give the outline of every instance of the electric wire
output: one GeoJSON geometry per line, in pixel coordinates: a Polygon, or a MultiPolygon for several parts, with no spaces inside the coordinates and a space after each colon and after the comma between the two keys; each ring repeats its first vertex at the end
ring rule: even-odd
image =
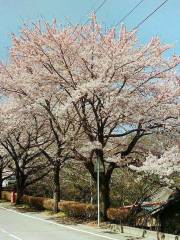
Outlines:
{"type": "Polygon", "coordinates": [[[79,24],[82,22],[83,18],[89,14],[90,12],[94,11],[95,7],[101,0],[97,0],[86,13],[85,15],[81,16],[80,21],[79,19],[79,24]]]}
{"type": "Polygon", "coordinates": [[[120,26],[120,22],[121,23],[133,13],[136,9],[137,8],[146,0],[142,0],[138,2],[125,16],[121,18],[117,24],[115,26],[116,28],[119,24],[120,26]]]}
{"type": "MultiPolygon", "coordinates": [[[[103,0],[101,4],[94,10],[94,12],[96,15],[98,11],[106,4],[108,0],[103,0]]],[[[83,25],[87,24],[88,23],[90,19],[88,18],[83,25]]],[[[98,0],[97,2],[99,2],[98,0]]]]}
{"type": "Polygon", "coordinates": [[[136,25],[133,29],[133,30],[137,29],[142,25],[155,13],[164,5],[169,1],[167,0],[166,0],[160,4],[157,8],[148,15],[147,16],[146,18],[145,18],[136,25]]]}

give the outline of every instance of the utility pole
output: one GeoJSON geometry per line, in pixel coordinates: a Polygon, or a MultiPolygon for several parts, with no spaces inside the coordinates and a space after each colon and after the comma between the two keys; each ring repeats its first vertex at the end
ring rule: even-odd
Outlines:
{"type": "Polygon", "coordinates": [[[99,228],[100,225],[100,172],[104,172],[104,168],[102,163],[99,158],[98,160],[97,158],[95,165],[94,170],[97,174],[97,209],[98,211],[97,216],[98,214],[97,219],[97,224],[99,228]]]}
{"type": "Polygon", "coordinates": [[[100,180],[99,182],[100,178],[99,180],[100,172],[100,163],[98,158],[97,160],[97,199],[98,213],[98,228],[100,225],[100,180]]]}

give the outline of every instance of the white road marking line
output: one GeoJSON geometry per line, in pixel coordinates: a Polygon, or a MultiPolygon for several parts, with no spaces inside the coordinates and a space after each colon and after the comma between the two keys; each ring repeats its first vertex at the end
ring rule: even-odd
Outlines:
{"type": "MultiPolygon", "coordinates": [[[[21,213],[11,209],[3,208],[5,207],[0,207],[0,209],[3,209],[7,211],[12,212],[17,214],[22,215],[26,217],[30,217],[29,218],[38,220],[44,222],[49,223],[54,225],[63,227],[64,228],[71,229],[71,230],[79,232],[84,233],[95,236],[111,240],[119,240],[119,239],[106,236],[104,236],[100,234],[93,233],[85,230],[75,229],[77,228],[72,227],[57,223],[44,219],[37,217],[31,216],[24,213],[21,213]]],[[[23,240],[19,238],[19,239],[17,238],[17,240],[23,240]]]]}
{"type": "Polygon", "coordinates": [[[6,230],[2,229],[0,230],[4,233],[8,233],[6,230]]]}
{"type": "Polygon", "coordinates": [[[13,234],[9,234],[9,236],[10,236],[17,240],[22,240],[22,239],[18,237],[13,234]]]}
{"type": "Polygon", "coordinates": [[[10,233],[4,229],[1,228],[0,231],[4,233],[17,240],[24,240],[18,237],[13,234],[10,233]]]}

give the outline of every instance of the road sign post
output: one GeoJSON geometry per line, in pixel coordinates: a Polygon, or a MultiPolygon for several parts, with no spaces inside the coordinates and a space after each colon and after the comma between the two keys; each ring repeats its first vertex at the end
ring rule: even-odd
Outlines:
{"type": "Polygon", "coordinates": [[[95,165],[94,171],[97,172],[97,201],[98,215],[97,219],[98,227],[100,226],[100,172],[104,172],[104,168],[100,160],[98,158],[95,165]]]}
{"type": "Polygon", "coordinates": [[[99,173],[99,167],[100,163],[99,165],[99,160],[97,160],[97,199],[98,213],[98,228],[100,225],[100,190],[99,177],[100,173],[99,175],[100,171],[99,173]]]}

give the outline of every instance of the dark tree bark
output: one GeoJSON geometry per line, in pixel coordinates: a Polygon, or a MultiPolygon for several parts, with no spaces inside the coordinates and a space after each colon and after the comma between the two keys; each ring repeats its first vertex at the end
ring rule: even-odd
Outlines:
{"type": "MultiPolygon", "coordinates": [[[[110,197],[110,181],[113,171],[114,170],[116,165],[114,163],[110,163],[106,171],[105,170],[103,155],[103,150],[101,149],[96,149],[95,151],[97,158],[98,159],[102,162],[100,163],[103,164],[104,170],[104,172],[101,172],[100,175],[100,188],[102,207],[102,218],[105,222],[106,221],[108,220],[107,211],[111,204],[110,197]]],[[[96,184],[97,184],[97,173],[94,172],[94,165],[92,161],[85,161],[85,166],[90,173],[92,177],[96,184]]]]}
{"type": "Polygon", "coordinates": [[[60,172],[60,165],[59,161],[57,161],[54,167],[54,172],[53,170],[54,178],[54,191],[53,196],[54,194],[53,198],[54,196],[54,209],[53,209],[56,214],[59,210],[58,204],[60,200],[60,176],[59,178],[60,172]]]}
{"type": "Polygon", "coordinates": [[[16,202],[17,205],[21,204],[23,201],[24,191],[25,189],[21,186],[17,186],[16,202]]]}
{"type": "Polygon", "coordinates": [[[103,183],[101,183],[101,189],[100,187],[102,198],[102,204],[103,202],[102,206],[103,206],[102,208],[103,220],[106,221],[108,220],[107,211],[111,204],[110,199],[110,190],[109,181],[107,181],[107,178],[106,175],[103,183]]]}
{"type": "Polygon", "coordinates": [[[2,173],[2,169],[0,167],[0,200],[2,197],[2,186],[3,182],[2,173]]]}
{"type": "MultiPolygon", "coordinates": [[[[97,159],[101,161],[101,164],[103,164],[104,172],[100,173],[100,190],[101,194],[102,208],[102,217],[104,221],[107,221],[108,219],[107,211],[111,204],[110,197],[110,181],[113,171],[115,167],[115,164],[111,163],[109,165],[106,171],[106,168],[105,170],[104,159],[103,150],[101,149],[97,149],[96,152],[97,159]]],[[[97,179],[96,177],[96,181],[97,183],[97,179]]]]}
{"type": "Polygon", "coordinates": [[[16,174],[16,204],[21,204],[23,200],[23,197],[26,186],[26,178],[22,173],[21,174],[19,170],[16,174]]]}

